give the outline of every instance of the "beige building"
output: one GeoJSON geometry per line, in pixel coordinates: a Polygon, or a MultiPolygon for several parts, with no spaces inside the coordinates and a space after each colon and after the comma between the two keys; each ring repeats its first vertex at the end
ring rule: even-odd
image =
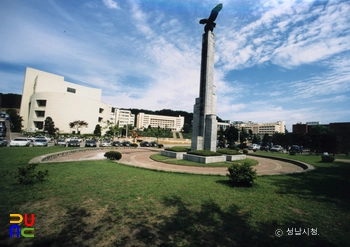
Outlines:
{"type": "Polygon", "coordinates": [[[135,115],[130,112],[132,111],[128,110],[125,110],[117,108],[115,110],[115,115],[116,117],[115,122],[116,124],[119,123],[119,126],[122,127],[126,125],[130,125],[134,126],[135,124],[135,115]]]}
{"type": "Polygon", "coordinates": [[[78,120],[82,120],[88,123],[88,128],[81,128],[81,133],[93,133],[96,125],[99,124],[103,127],[107,120],[115,123],[115,114],[112,112],[113,108],[109,105],[101,102],[102,89],[86,87],[65,81],[63,76],[61,76],[30,68],[27,68],[25,74],[20,114],[23,118],[23,129],[29,131],[43,130],[46,117],[51,117],[60,133],[72,133],[73,129],[69,128],[69,123],[78,120]]]}
{"type": "Polygon", "coordinates": [[[170,116],[154,115],[142,113],[139,113],[137,116],[136,127],[139,129],[148,128],[148,126],[150,126],[154,128],[158,127],[172,129],[170,130],[177,131],[181,131],[184,125],[184,118],[183,116],[175,117],[170,116]]]}
{"type": "Polygon", "coordinates": [[[267,134],[271,135],[275,133],[275,132],[280,133],[285,133],[285,122],[283,121],[276,121],[278,122],[270,123],[261,123],[245,122],[247,123],[242,122],[238,123],[234,123],[234,126],[238,129],[244,128],[247,132],[250,130],[251,130],[253,134],[262,135],[267,134]]]}

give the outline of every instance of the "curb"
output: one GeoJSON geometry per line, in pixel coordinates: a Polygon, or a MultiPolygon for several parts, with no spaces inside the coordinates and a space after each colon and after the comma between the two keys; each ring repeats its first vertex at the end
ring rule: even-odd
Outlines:
{"type": "Polygon", "coordinates": [[[315,170],[315,167],[311,165],[304,162],[291,159],[280,157],[267,156],[256,154],[246,154],[249,156],[255,157],[253,156],[264,158],[277,160],[284,161],[290,163],[291,163],[300,167],[303,169],[303,172],[312,171],[310,170],[315,170]]]}
{"type": "Polygon", "coordinates": [[[28,163],[28,164],[39,163],[43,163],[50,162],[50,160],[55,158],[71,154],[79,152],[83,152],[99,150],[112,150],[119,149],[116,147],[101,147],[97,148],[82,148],[64,151],[53,153],[35,157],[31,159],[28,163]]]}

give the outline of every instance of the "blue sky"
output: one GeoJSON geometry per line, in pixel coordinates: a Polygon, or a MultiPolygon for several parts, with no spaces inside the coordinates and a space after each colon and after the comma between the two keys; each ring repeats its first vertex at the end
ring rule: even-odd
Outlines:
{"type": "MultiPolygon", "coordinates": [[[[102,89],[102,101],[119,108],[140,108],[153,110],[170,109],[192,112],[195,99],[199,94],[200,57],[203,26],[198,23],[200,19],[208,17],[211,11],[219,2],[204,0],[182,1],[174,0],[17,0],[0,0],[0,92],[21,94],[22,90],[25,68],[30,67],[64,76],[66,81],[102,89]]],[[[215,51],[215,82],[217,89],[217,115],[225,120],[240,121],[268,122],[285,121],[289,132],[293,123],[310,121],[331,122],[350,122],[350,1],[250,0],[225,0],[217,19],[215,51]]]]}

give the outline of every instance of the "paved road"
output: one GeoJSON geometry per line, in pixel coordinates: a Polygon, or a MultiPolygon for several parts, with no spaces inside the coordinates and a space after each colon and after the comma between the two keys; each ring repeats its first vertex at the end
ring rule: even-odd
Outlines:
{"type": "MultiPolygon", "coordinates": [[[[148,157],[153,154],[159,153],[159,149],[148,148],[126,149],[121,148],[117,150],[122,153],[122,158],[119,162],[127,165],[149,169],[173,172],[177,172],[198,174],[227,175],[227,167],[198,167],[174,165],[154,161],[148,157]]],[[[260,163],[254,167],[257,171],[258,175],[286,174],[290,173],[301,172],[304,170],[300,167],[290,163],[266,158],[254,157],[248,157],[256,160],[260,163]]],[[[108,150],[93,150],[95,151],[81,152],[59,157],[49,161],[52,162],[64,162],[77,160],[81,161],[85,160],[104,159],[103,154],[108,150]]]]}

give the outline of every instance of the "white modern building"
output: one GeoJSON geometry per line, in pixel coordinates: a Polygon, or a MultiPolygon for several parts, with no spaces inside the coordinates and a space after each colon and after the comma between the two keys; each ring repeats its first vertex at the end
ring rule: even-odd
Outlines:
{"type": "Polygon", "coordinates": [[[153,128],[159,127],[163,128],[167,128],[172,130],[175,131],[181,131],[184,125],[184,117],[182,116],[174,117],[170,116],[154,115],[142,113],[139,113],[137,116],[136,127],[139,129],[148,128],[149,125],[153,128]]]}
{"type": "Polygon", "coordinates": [[[235,122],[234,125],[237,129],[244,129],[248,132],[250,130],[251,130],[253,134],[262,135],[266,134],[273,135],[275,132],[280,133],[285,133],[285,122],[283,121],[276,121],[278,122],[270,123],[263,123],[243,122],[235,122]]]}
{"type": "Polygon", "coordinates": [[[28,131],[43,130],[46,117],[51,117],[60,133],[72,133],[73,129],[70,128],[69,123],[78,120],[84,121],[88,123],[88,127],[81,129],[81,133],[93,133],[96,125],[100,124],[103,128],[107,121],[115,122],[115,115],[112,106],[101,102],[102,89],[86,87],[65,81],[63,76],[58,75],[30,68],[27,68],[25,74],[20,112],[23,119],[23,128],[28,131]]]}
{"type": "Polygon", "coordinates": [[[220,129],[224,130],[228,129],[232,124],[229,120],[227,120],[223,122],[217,122],[217,130],[222,130],[220,129]]]}
{"type": "Polygon", "coordinates": [[[115,124],[119,124],[120,127],[122,127],[126,125],[130,125],[134,126],[135,124],[135,115],[130,112],[132,111],[128,110],[125,110],[117,108],[115,108],[115,116],[116,116],[115,120],[115,124]]]}

